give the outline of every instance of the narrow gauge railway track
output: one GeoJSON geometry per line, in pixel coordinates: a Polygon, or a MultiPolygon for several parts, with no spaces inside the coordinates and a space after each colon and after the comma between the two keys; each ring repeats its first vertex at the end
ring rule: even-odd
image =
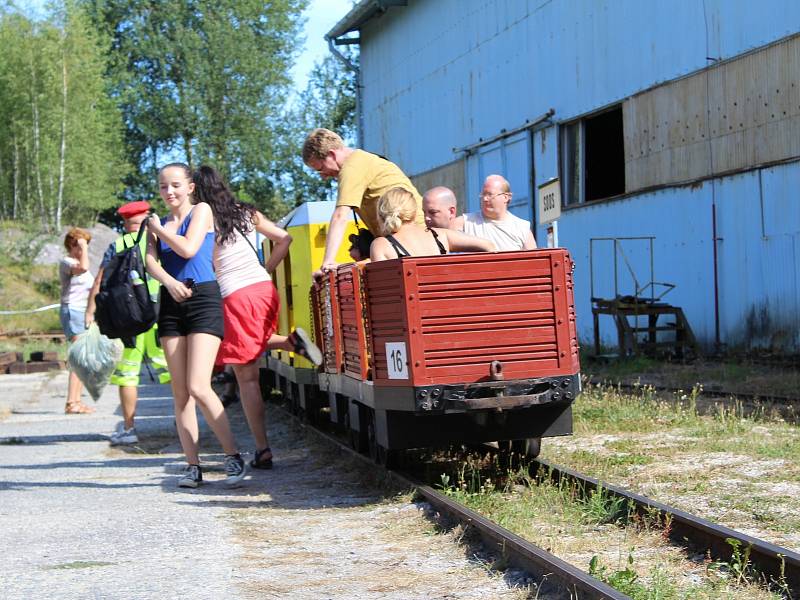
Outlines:
{"type": "Polygon", "coordinates": [[[562,481],[574,482],[586,494],[602,488],[603,492],[631,503],[641,515],[653,515],[655,511],[663,518],[670,518],[670,538],[681,545],[689,545],[709,551],[713,559],[730,560],[733,554],[733,547],[727,540],[737,540],[743,548],[749,548],[749,560],[757,570],[777,581],[784,579],[791,590],[791,598],[800,598],[800,554],[776,545],[696,516],[681,510],[584,475],[570,469],[556,465],[545,460],[537,459],[531,463],[530,471],[532,475],[546,476],[557,482],[562,481]]]}
{"type": "MultiPolygon", "coordinates": [[[[415,490],[419,497],[426,501],[445,519],[459,523],[476,531],[487,546],[498,552],[511,564],[542,578],[546,586],[559,588],[575,600],[629,600],[629,597],[583,571],[455,501],[424,483],[417,481],[415,476],[400,471],[385,469],[368,457],[353,450],[346,441],[321,429],[315,424],[305,421],[306,429],[347,455],[372,468],[384,471],[392,482],[399,487],[415,490]]],[[[303,421],[281,406],[287,414],[302,422],[303,421]]]]}
{"type": "MultiPolygon", "coordinates": [[[[742,393],[724,390],[704,389],[698,396],[709,398],[735,398],[741,401],[756,403],[767,403],[780,404],[800,411],[800,397],[793,397],[771,394],[756,394],[742,393]]],[[[591,378],[587,383],[597,386],[606,385],[626,391],[633,392],[640,391],[644,388],[651,388],[658,392],[681,393],[687,393],[686,389],[659,385],[618,382],[591,378]]]]}
{"type": "MultiPolygon", "coordinates": [[[[733,554],[733,547],[727,540],[736,540],[742,549],[749,548],[749,563],[761,573],[772,578],[774,582],[784,581],[789,589],[790,598],[800,600],[800,554],[790,550],[718,524],[624,489],[541,459],[535,459],[530,462],[530,474],[535,477],[548,477],[555,481],[572,481],[581,492],[588,495],[593,490],[600,490],[612,497],[619,498],[631,503],[639,514],[652,518],[657,514],[664,521],[668,516],[670,523],[669,538],[678,545],[709,552],[712,559],[730,561],[733,554]]],[[[533,574],[545,577],[547,582],[570,593],[570,597],[576,599],[625,599],[629,597],[567,562],[513,533],[417,479],[415,475],[403,471],[386,469],[374,462],[371,458],[352,449],[347,440],[340,439],[334,434],[324,431],[316,424],[305,421],[307,428],[320,438],[335,446],[342,452],[371,467],[385,471],[387,477],[400,487],[413,489],[445,518],[472,528],[479,534],[486,545],[498,552],[512,564],[533,574]]],[[[300,421],[304,421],[286,410],[300,421]]]]}

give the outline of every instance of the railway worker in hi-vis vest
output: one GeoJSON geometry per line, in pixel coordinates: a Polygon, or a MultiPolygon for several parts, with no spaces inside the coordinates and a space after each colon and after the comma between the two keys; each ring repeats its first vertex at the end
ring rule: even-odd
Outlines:
{"type": "MultiPolygon", "coordinates": [[[[163,350],[158,343],[157,324],[149,330],[135,337],[135,347],[126,347],[120,360],[110,380],[112,384],[119,386],[119,396],[124,419],[110,436],[110,445],[125,445],[138,443],[134,420],[138,396],[138,387],[143,359],[146,355],[158,375],[159,383],[170,383],[170,378],[163,350]]],[[[100,287],[104,268],[114,255],[133,245],[137,234],[143,222],[147,219],[150,205],[147,201],[136,201],[125,204],[116,211],[123,219],[125,233],[109,245],[104,255],[93,287],[90,294],[85,316],[87,327],[93,321],[96,306],[95,299],[100,287]]],[[[149,291],[152,296],[158,296],[160,284],[154,278],[146,277],[149,291]]],[[[143,260],[145,260],[147,237],[142,235],[140,246],[143,260]]]]}
{"type": "Polygon", "coordinates": [[[485,180],[480,196],[480,211],[464,214],[453,221],[452,228],[474,236],[484,238],[492,241],[500,251],[524,250],[537,248],[536,243],[528,221],[520,218],[509,212],[508,208],[512,195],[509,183],[505,178],[499,175],[489,175],[485,180]]]}
{"type": "Polygon", "coordinates": [[[403,188],[413,195],[417,204],[415,222],[422,226],[426,225],[421,205],[421,196],[409,179],[395,164],[380,156],[358,149],[346,147],[340,136],[328,129],[318,128],[309,133],[303,145],[302,156],[304,163],[316,171],[324,178],[336,178],[338,183],[337,204],[330,221],[321,271],[326,271],[336,267],[335,257],[343,238],[347,225],[354,211],[374,236],[381,236],[376,210],[378,200],[391,188],[403,188]]]}

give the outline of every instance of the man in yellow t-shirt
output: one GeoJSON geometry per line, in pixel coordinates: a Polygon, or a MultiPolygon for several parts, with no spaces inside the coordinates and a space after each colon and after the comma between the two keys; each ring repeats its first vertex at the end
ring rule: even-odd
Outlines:
{"type": "Polygon", "coordinates": [[[383,235],[379,228],[376,212],[377,201],[388,190],[399,187],[412,193],[417,201],[417,224],[425,225],[421,196],[406,175],[393,163],[377,155],[358,149],[346,147],[340,136],[330,130],[319,128],[309,133],[303,146],[302,155],[304,163],[315,170],[324,178],[335,177],[338,182],[337,205],[330,221],[322,267],[323,272],[333,268],[337,265],[335,257],[353,210],[375,236],[383,235]]]}

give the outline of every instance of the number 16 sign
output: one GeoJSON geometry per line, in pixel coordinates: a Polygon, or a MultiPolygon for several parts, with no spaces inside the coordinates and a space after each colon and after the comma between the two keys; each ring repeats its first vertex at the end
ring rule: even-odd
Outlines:
{"type": "Polygon", "coordinates": [[[408,357],[405,342],[392,342],[385,344],[385,348],[387,360],[388,376],[389,379],[409,379],[407,361],[408,357]]]}

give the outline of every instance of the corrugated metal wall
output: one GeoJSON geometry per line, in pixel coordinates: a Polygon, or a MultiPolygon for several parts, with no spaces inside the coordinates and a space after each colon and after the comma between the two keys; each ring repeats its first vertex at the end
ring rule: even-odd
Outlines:
{"type": "MultiPolygon", "coordinates": [[[[665,299],[683,307],[701,342],[709,345],[715,338],[711,210],[717,204],[721,340],[732,346],[771,345],[800,351],[799,322],[800,216],[796,212],[800,164],[794,163],[698,182],[697,178],[798,154],[797,101],[799,67],[796,38],[706,71],[710,58],[724,61],[800,32],[800,1],[774,0],[756,10],[750,0],[682,0],[647,2],[636,0],[409,0],[408,7],[394,8],[361,31],[365,148],[391,156],[411,174],[427,175],[461,157],[452,151],[520,126],[553,108],[556,125],[531,134],[523,133],[513,160],[503,162],[499,143],[488,145],[466,159],[464,187],[470,210],[484,175],[496,170],[504,174],[528,204],[514,212],[531,214],[537,185],[559,175],[559,124],[624,101],[628,190],[641,189],[666,182],[693,181],[691,185],[668,187],[613,200],[584,204],[565,210],[559,223],[560,242],[577,257],[575,295],[581,339],[591,339],[588,250],[590,237],[655,235],[655,279],[678,285],[665,299]],[[765,110],[747,107],[747,98],[758,99],[758,93],[772,95],[765,110]],[[706,120],[706,102],[717,111],[706,120]]],[[[596,265],[596,278],[606,282],[613,277],[612,260],[596,265]]],[[[643,266],[649,259],[641,250],[631,250],[631,263],[643,266]]],[[[606,341],[613,344],[614,334],[609,326],[603,330],[606,341]]],[[[543,226],[534,231],[540,243],[546,238],[543,226]]]]}

